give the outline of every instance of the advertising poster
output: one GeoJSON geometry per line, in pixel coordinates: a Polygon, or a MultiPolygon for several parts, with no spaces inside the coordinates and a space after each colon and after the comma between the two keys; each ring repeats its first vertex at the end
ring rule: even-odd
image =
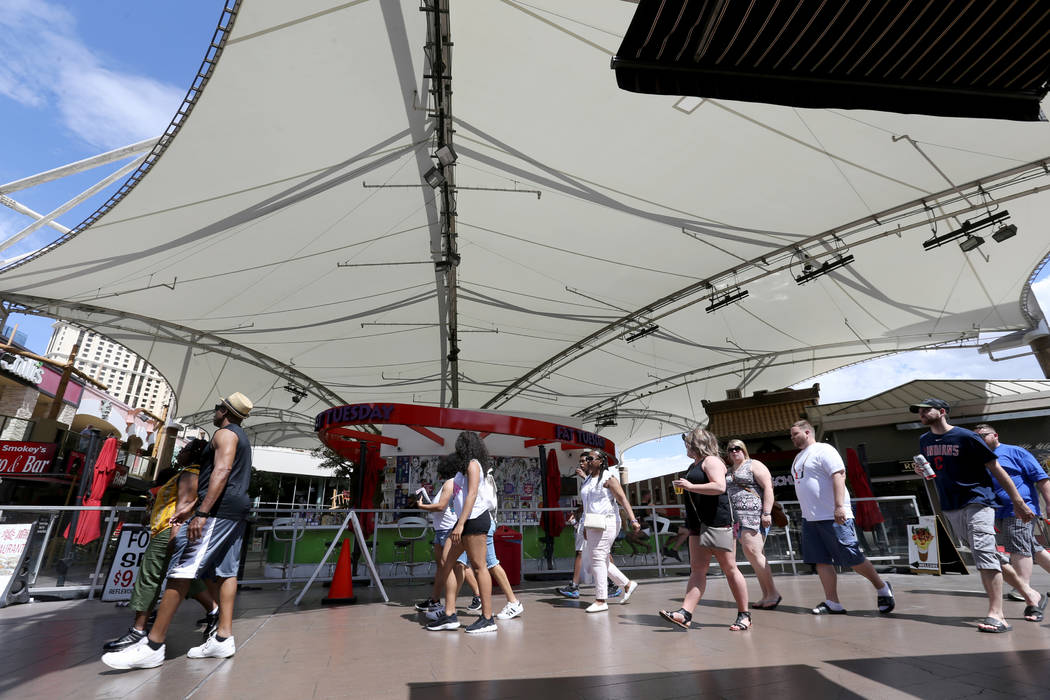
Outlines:
{"type": "Polygon", "coordinates": [[[122,528],[117,549],[113,559],[101,598],[104,602],[129,601],[146,548],[150,540],[150,529],[137,525],[126,525],[122,528]]]}
{"type": "Polygon", "coordinates": [[[23,563],[30,537],[34,527],[34,523],[0,525],[0,608],[8,605],[8,594],[18,592],[11,590],[14,579],[23,563]]]}
{"type": "Polygon", "coordinates": [[[935,516],[920,516],[918,524],[908,525],[908,558],[913,573],[941,574],[939,551],[938,530],[935,516]]]}

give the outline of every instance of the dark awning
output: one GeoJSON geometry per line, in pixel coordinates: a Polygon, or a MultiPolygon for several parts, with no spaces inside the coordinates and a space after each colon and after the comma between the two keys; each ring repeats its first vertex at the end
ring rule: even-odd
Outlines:
{"type": "Polygon", "coordinates": [[[613,63],[620,88],[637,92],[771,103],[798,107],[864,109],[945,116],[995,118],[1031,121],[1043,119],[1039,106],[1050,76],[1050,3],[1009,0],[906,0],[901,2],[828,0],[641,0],[613,63]]]}

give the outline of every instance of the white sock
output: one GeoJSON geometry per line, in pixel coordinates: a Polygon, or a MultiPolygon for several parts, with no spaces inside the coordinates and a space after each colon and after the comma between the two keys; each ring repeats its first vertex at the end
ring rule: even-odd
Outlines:
{"type": "Polygon", "coordinates": [[[884,584],[884,586],[877,590],[877,596],[885,596],[892,597],[892,592],[887,584],[884,584]]]}
{"type": "Polygon", "coordinates": [[[828,608],[834,611],[839,611],[844,609],[840,603],[831,601],[826,599],[825,603],[828,608]]]}
{"type": "Polygon", "coordinates": [[[217,614],[219,610],[219,606],[217,605],[215,605],[214,609],[208,614],[213,615],[217,614]]]}

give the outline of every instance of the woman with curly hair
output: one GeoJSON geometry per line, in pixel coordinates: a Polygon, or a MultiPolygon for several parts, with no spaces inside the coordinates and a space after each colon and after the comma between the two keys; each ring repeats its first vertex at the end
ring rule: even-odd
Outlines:
{"type": "Polygon", "coordinates": [[[684,491],[686,511],[686,526],[690,532],[689,542],[691,571],[682,607],[674,611],[660,610],[660,616],[686,629],[690,626],[693,612],[705,590],[707,573],[712,555],[724,573],[738,607],[737,619],[729,628],[735,632],[751,628],[751,616],[748,610],[748,597],[745,579],[736,566],[731,507],[726,491],[727,467],[720,457],[717,439],[713,433],[699,427],[682,435],[688,455],[693,461],[684,478],[674,479],[673,486],[684,491]]]}
{"type": "Polygon", "coordinates": [[[496,495],[483,476],[492,459],[479,435],[472,431],[464,431],[458,436],[455,447],[459,470],[453,479],[453,501],[457,520],[448,537],[450,545],[445,554],[446,560],[437,579],[446,581],[445,610],[439,617],[427,626],[427,630],[436,631],[457,629],[460,625],[455,610],[456,590],[455,578],[448,575],[458,556],[465,551],[478,583],[482,606],[482,616],[464,631],[469,634],[493,633],[497,631],[491,608],[491,578],[486,565],[486,539],[490,524],[489,510],[495,506],[496,495]]]}

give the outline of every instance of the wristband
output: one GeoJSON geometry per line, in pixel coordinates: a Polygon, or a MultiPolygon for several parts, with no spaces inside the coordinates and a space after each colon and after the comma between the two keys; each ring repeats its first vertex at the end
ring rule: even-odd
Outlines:
{"type": "Polygon", "coordinates": [[[771,512],[764,512],[763,511],[762,516],[771,516],[771,512]]]}
{"type": "Polygon", "coordinates": [[[198,510],[195,513],[195,517],[199,517],[207,519],[208,518],[212,517],[212,515],[213,514],[198,510]]]}

